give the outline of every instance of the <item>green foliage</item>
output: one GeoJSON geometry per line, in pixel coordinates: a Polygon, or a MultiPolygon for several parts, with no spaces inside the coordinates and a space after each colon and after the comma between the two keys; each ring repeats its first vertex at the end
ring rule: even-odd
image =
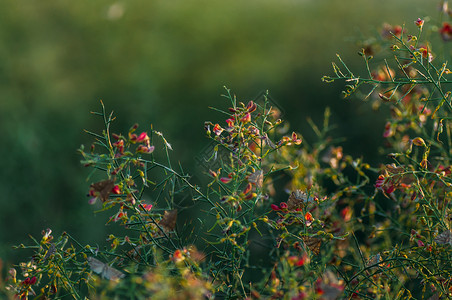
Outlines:
{"type": "MultiPolygon", "coordinates": [[[[199,120],[209,119],[207,105],[219,105],[213,101],[221,92],[221,86],[226,83],[245,99],[254,98],[265,86],[285,109],[285,117],[300,132],[307,115],[320,120],[325,105],[338,95],[337,88],[323,89],[318,77],[325,73],[331,56],[337,48],[354,47],[343,37],[353,36],[355,27],[364,16],[358,0],[320,2],[316,1],[219,1],[207,3],[203,0],[182,1],[146,0],[120,1],[65,1],[39,2],[4,0],[0,13],[0,96],[0,124],[2,135],[0,187],[2,191],[0,225],[0,256],[6,264],[25,258],[26,252],[12,251],[10,245],[21,243],[26,234],[38,235],[42,229],[49,227],[60,234],[64,229],[93,243],[106,232],[101,216],[93,219],[90,207],[80,202],[86,192],[86,170],[79,168],[77,155],[74,150],[90,138],[79,130],[86,127],[97,133],[101,126],[85,112],[96,109],[100,98],[118,115],[117,131],[124,132],[134,121],[144,125],[151,120],[165,135],[175,148],[173,158],[190,170],[194,169],[193,159],[205,145],[199,120]]],[[[368,2],[365,12],[369,26],[380,23],[383,13],[386,21],[406,19],[422,0],[413,0],[412,7],[386,0],[368,2]],[[389,13],[381,1],[393,9],[389,13]]],[[[360,110],[359,106],[337,102],[329,104],[339,120],[352,110],[360,110]]],[[[364,139],[367,134],[347,132],[347,139],[352,145],[357,135],[364,139]]],[[[369,138],[359,145],[371,150],[376,142],[369,138]]],[[[353,119],[345,127],[361,124],[360,120],[353,119]]],[[[338,135],[345,136],[338,127],[338,135]]]]}
{"type": "MultiPolygon", "coordinates": [[[[452,296],[452,268],[450,263],[452,241],[450,200],[452,180],[450,111],[452,107],[447,63],[438,62],[430,43],[421,38],[429,29],[422,19],[417,19],[417,35],[411,35],[402,27],[386,25],[378,39],[372,40],[359,54],[364,60],[366,76],[356,76],[338,55],[339,64],[333,63],[334,76],[324,76],[323,81],[346,81],[344,96],[364,94],[363,99],[372,101],[373,107],[387,106],[390,112],[384,131],[386,161],[376,168],[343,152],[339,139],[331,138],[330,109],[325,110],[323,123],[309,121],[317,139],[308,142],[280,118],[280,111],[270,105],[267,94],[263,103],[240,101],[226,88],[227,109],[215,108],[225,119],[215,122],[205,121],[204,128],[213,145],[213,152],[203,159],[211,165],[206,175],[211,181],[202,186],[193,184],[188,174],[169,157],[173,147],[161,133],[152,127],[140,133],[136,124],[125,134],[112,133],[113,113],[107,113],[102,102],[102,111],[93,113],[102,120],[105,129],[100,133],[86,131],[95,139],[89,150],[81,146],[82,164],[102,179],[91,184],[89,189],[90,203],[111,216],[107,222],[113,232],[107,236],[108,247],[84,245],[68,233],[53,238],[51,229],[44,230],[40,241],[33,239],[32,246],[19,245],[34,252],[33,258],[9,270],[9,277],[0,285],[3,295],[43,298],[146,299],[268,299],[373,299],[448,298],[452,296]],[[389,43],[392,55],[373,66],[371,57],[386,50],[389,43]]],[[[431,27],[432,32],[438,31],[445,42],[452,40],[452,27],[446,23],[439,27],[431,27]]],[[[451,13],[444,4],[441,13],[451,13]]]]}

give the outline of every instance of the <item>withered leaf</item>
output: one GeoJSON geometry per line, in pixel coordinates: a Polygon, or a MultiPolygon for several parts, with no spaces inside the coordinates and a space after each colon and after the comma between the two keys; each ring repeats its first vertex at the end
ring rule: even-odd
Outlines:
{"type": "Polygon", "coordinates": [[[174,230],[176,225],[177,217],[177,209],[176,209],[169,211],[165,211],[165,212],[162,218],[158,223],[159,225],[163,227],[163,229],[167,232],[174,230]]]}
{"type": "Polygon", "coordinates": [[[276,146],[275,145],[268,136],[269,135],[265,134],[264,139],[266,143],[270,148],[275,149],[276,149],[276,146]]]}
{"type": "Polygon", "coordinates": [[[110,280],[120,279],[126,276],[123,273],[116,269],[111,267],[97,259],[93,257],[88,257],[87,260],[90,267],[92,271],[100,275],[102,276],[100,277],[110,280]]]}
{"type": "Polygon", "coordinates": [[[43,261],[46,261],[51,255],[55,254],[56,250],[56,248],[54,244],[52,243],[46,253],[43,259],[43,261]]]}
{"type": "Polygon", "coordinates": [[[436,236],[434,240],[436,243],[445,245],[447,244],[452,245],[452,232],[449,230],[447,230],[436,236]]]}
{"type": "Polygon", "coordinates": [[[329,300],[333,300],[338,299],[341,294],[342,294],[345,287],[345,284],[343,280],[339,280],[335,274],[332,271],[328,270],[323,274],[320,284],[321,290],[323,291],[322,298],[322,299],[329,300]]]}
{"type": "Polygon", "coordinates": [[[90,188],[96,193],[101,200],[103,202],[107,201],[111,192],[115,185],[115,180],[113,179],[107,179],[109,180],[105,180],[95,183],[91,184],[90,188]]]}
{"type": "Polygon", "coordinates": [[[393,163],[394,164],[387,164],[386,163],[384,172],[388,175],[390,175],[393,179],[394,184],[398,186],[398,185],[403,184],[408,185],[412,183],[416,180],[415,176],[411,173],[406,173],[410,171],[409,170],[409,169],[402,166],[397,166],[393,163]]]}
{"type": "Polygon", "coordinates": [[[316,255],[319,255],[320,251],[320,247],[322,242],[323,241],[319,238],[307,236],[302,236],[302,239],[304,243],[309,249],[312,252],[316,255]]]}
{"type": "Polygon", "coordinates": [[[313,199],[307,197],[309,196],[304,192],[298,189],[294,191],[290,193],[290,195],[287,202],[288,208],[289,210],[302,209],[306,206],[309,201],[313,199]]]}
{"type": "Polygon", "coordinates": [[[126,254],[130,259],[137,261],[141,261],[142,259],[141,252],[142,246],[138,246],[133,249],[129,250],[126,254]]]}
{"type": "Polygon", "coordinates": [[[196,263],[200,263],[201,262],[205,259],[206,255],[202,252],[198,250],[197,250],[196,246],[192,245],[188,247],[188,250],[190,254],[190,256],[196,263]]]}
{"type": "Polygon", "coordinates": [[[248,177],[248,182],[252,183],[252,184],[257,186],[257,187],[261,188],[263,184],[263,180],[264,176],[263,175],[263,171],[261,170],[257,170],[259,171],[256,171],[250,175],[248,177]]]}
{"type": "MultiPolygon", "coordinates": [[[[377,254],[369,258],[366,264],[366,267],[369,267],[376,264],[381,262],[382,260],[380,253],[377,253],[377,254]]],[[[382,264],[378,264],[381,266],[382,266],[382,264]]]]}

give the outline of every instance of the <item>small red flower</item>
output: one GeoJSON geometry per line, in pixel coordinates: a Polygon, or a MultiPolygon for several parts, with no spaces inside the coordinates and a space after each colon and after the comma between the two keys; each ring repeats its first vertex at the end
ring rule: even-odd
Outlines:
{"type": "Polygon", "coordinates": [[[129,138],[130,142],[135,143],[138,137],[137,135],[129,132],[129,138]]]}
{"type": "Polygon", "coordinates": [[[223,131],[224,130],[219,124],[215,124],[213,130],[213,131],[215,134],[215,135],[219,136],[223,131]]]}
{"type": "Polygon", "coordinates": [[[229,128],[233,127],[234,125],[235,120],[232,118],[230,118],[226,120],[226,122],[229,128]]]}
{"type": "Polygon", "coordinates": [[[423,58],[428,58],[429,63],[430,62],[433,60],[433,56],[429,48],[425,46],[423,47],[421,47],[417,50],[422,54],[423,58]]]}
{"type": "Polygon", "coordinates": [[[294,266],[303,266],[307,258],[306,253],[303,257],[293,256],[288,257],[288,261],[289,265],[294,266]]]}
{"type": "Polygon", "coordinates": [[[149,154],[153,152],[155,148],[155,146],[151,146],[139,145],[136,150],[137,153],[142,153],[149,154]]]}
{"type": "Polygon", "coordinates": [[[400,25],[396,25],[395,27],[394,25],[393,32],[396,36],[400,37],[402,33],[402,27],[400,25]]]}
{"type": "Polygon", "coordinates": [[[245,193],[245,195],[249,193],[252,189],[252,184],[250,183],[249,182],[243,192],[244,195],[245,193]]]}
{"type": "Polygon", "coordinates": [[[420,18],[419,18],[413,23],[415,23],[417,27],[422,28],[424,24],[424,20],[420,18]]]}
{"type": "Polygon", "coordinates": [[[121,139],[114,143],[113,144],[114,147],[120,148],[124,146],[124,140],[121,139]]]}
{"type": "Polygon", "coordinates": [[[285,202],[281,202],[280,204],[280,208],[283,209],[287,209],[288,207],[287,203],[285,202]]]}
{"type": "Polygon", "coordinates": [[[289,137],[285,136],[284,135],[278,143],[278,146],[285,145],[283,144],[287,144],[292,140],[289,137]]]}
{"type": "Polygon", "coordinates": [[[183,261],[185,258],[182,251],[178,249],[173,253],[172,259],[175,263],[179,263],[183,261]]]}
{"type": "Polygon", "coordinates": [[[378,189],[382,189],[382,188],[385,183],[385,176],[383,175],[379,175],[378,179],[376,180],[375,187],[378,189]]]}
{"type": "Polygon", "coordinates": [[[241,118],[241,122],[246,123],[250,122],[251,120],[251,115],[250,113],[246,113],[245,116],[244,116],[241,118]]]}
{"type": "Polygon", "coordinates": [[[152,209],[153,205],[151,204],[142,204],[143,208],[147,211],[150,211],[152,209]]]}
{"type": "Polygon", "coordinates": [[[389,194],[393,193],[395,190],[395,186],[391,184],[391,186],[390,186],[386,189],[385,190],[386,193],[389,194]]]}
{"type": "Polygon", "coordinates": [[[305,215],[305,220],[309,222],[312,222],[314,219],[311,213],[309,212],[308,211],[305,215]]]}
{"type": "Polygon", "coordinates": [[[120,189],[118,185],[115,185],[112,190],[111,192],[114,194],[119,194],[121,193],[120,189]]]}
{"type": "Polygon", "coordinates": [[[439,32],[440,32],[441,36],[444,41],[450,41],[452,38],[452,28],[450,24],[446,22],[444,22],[442,27],[439,32]]]}
{"type": "Polygon", "coordinates": [[[294,131],[292,134],[292,142],[296,145],[298,145],[302,143],[302,140],[297,138],[297,135],[294,131]]]}
{"type": "Polygon", "coordinates": [[[385,126],[385,130],[383,134],[383,137],[387,138],[390,137],[394,135],[394,132],[392,128],[392,124],[389,122],[387,122],[385,126]]]}
{"type": "Polygon", "coordinates": [[[148,141],[149,139],[149,138],[146,132],[143,132],[138,136],[137,141],[137,142],[148,141]]]}
{"type": "Polygon", "coordinates": [[[345,208],[341,210],[340,214],[343,220],[346,222],[350,221],[350,220],[352,216],[352,211],[350,207],[348,206],[346,207],[345,208]]]}
{"type": "Polygon", "coordinates": [[[280,207],[274,204],[271,204],[271,206],[272,210],[276,211],[280,211],[282,209],[280,207]]]}
{"type": "Polygon", "coordinates": [[[126,220],[127,218],[127,212],[123,212],[123,211],[122,207],[121,207],[117,214],[114,216],[113,221],[116,222],[123,219],[126,220]]]}
{"type": "Polygon", "coordinates": [[[28,285],[26,286],[33,285],[36,283],[37,279],[34,275],[33,277],[29,278],[31,277],[27,277],[23,282],[23,285],[28,285]]]}
{"type": "Polygon", "coordinates": [[[122,139],[113,144],[113,146],[117,148],[119,153],[116,154],[119,156],[121,156],[124,152],[124,142],[122,139]]]}

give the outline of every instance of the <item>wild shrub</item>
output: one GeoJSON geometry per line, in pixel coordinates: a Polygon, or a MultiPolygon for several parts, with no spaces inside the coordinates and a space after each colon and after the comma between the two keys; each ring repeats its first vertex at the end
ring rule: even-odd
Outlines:
{"type": "MultiPolygon", "coordinates": [[[[410,35],[406,27],[384,25],[380,37],[365,41],[359,55],[364,59],[365,75],[356,76],[341,58],[333,66],[334,75],[322,77],[325,82],[346,81],[344,96],[356,95],[375,107],[388,106],[390,114],[381,134],[385,137],[384,154],[380,166],[373,167],[344,153],[336,138],[331,137],[328,108],[320,125],[310,121],[318,140],[307,141],[280,118],[280,112],[268,102],[240,101],[226,88],[227,108],[215,108],[225,116],[222,120],[204,123],[207,136],[212,142],[212,152],[204,158],[211,168],[204,174],[207,184],[200,186],[193,184],[188,173],[171,159],[172,146],[160,132],[151,127],[141,131],[136,124],[126,133],[112,133],[114,115],[103,110],[94,114],[106,125],[102,133],[87,132],[95,140],[90,148],[81,147],[82,164],[93,170],[92,178],[100,178],[87,187],[90,203],[110,215],[108,222],[114,231],[107,238],[110,245],[104,248],[83,244],[67,233],[54,237],[50,229],[44,230],[41,238],[28,246],[18,246],[34,251],[32,258],[9,271],[9,276],[3,284],[3,293],[21,298],[56,299],[65,297],[103,299],[369,299],[447,298],[452,296],[451,256],[452,234],[450,226],[451,172],[451,131],[448,114],[452,107],[446,58],[448,53],[436,54],[430,43],[422,38],[427,30],[439,33],[445,43],[452,39],[452,27],[448,24],[433,24],[428,30],[424,20],[418,18],[415,22],[416,32],[410,35]],[[374,56],[383,57],[374,64],[374,56]]],[[[444,4],[441,13],[451,13],[444,4]]]]}

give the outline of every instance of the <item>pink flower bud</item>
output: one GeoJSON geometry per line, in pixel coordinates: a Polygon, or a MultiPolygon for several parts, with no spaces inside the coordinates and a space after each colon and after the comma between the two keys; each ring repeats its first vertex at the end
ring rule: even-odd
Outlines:
{"type": "Polygon", "coordinates": [[[147,211],[150,211],[152,209],[153,205],[151,204],[142,204],[143,208],[147,211]]]}
{"type": "Polygon", "coordinates": [[[146,132],[143,132],[138,136],[137,141],[138,142],[140,142],[149,140],[149,138],[146,132]]]}
{"type": "Polygon", "coordinates": [[[231,178],[227,177],[222,177],[221,176],[220,181],[226,184],[230,182],[231,180],[231,178]]]}

